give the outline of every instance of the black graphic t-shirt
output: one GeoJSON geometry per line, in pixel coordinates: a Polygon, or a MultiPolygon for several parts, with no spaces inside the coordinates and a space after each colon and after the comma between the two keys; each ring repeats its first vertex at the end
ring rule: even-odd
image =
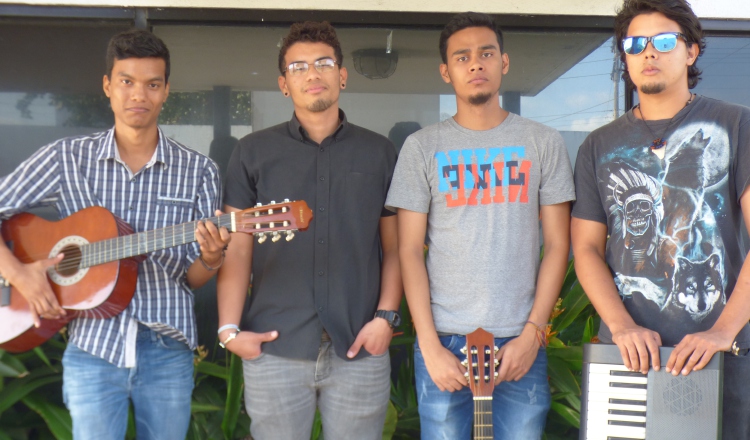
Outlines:
{"type": "MultiPolygon", "coordinates": [[[[591,133],[580,148],[575,167],[576,202],[573,209],[573,217],[607,223],[609,237],[606,247],[606,259],[626,308],[637,324],[658,332],[664,345],[675,345],[687,334],[709,329],[717,320],[734,288],[744,259],[740,243],[742,218],[739,200],[750,178],[750,109],[698,96],[671,120],[645,122],[635,117],[632,112],[591,133]],[[659,152],[650,148],[655,137],[665,132],[666,146],[659,152]]],[[[750,341],[750,329],[747,325],[736,339],[746,347],[750,341]]],[[[603,323],[599,337],[605,342],[611,342],[611,333],[603,323]]]]}

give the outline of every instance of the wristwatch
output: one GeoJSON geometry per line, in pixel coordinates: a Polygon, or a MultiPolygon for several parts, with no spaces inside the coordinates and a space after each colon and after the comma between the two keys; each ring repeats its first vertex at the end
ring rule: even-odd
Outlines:
{"type": "Polygon", "coordinates": [[[397,311],[389,310],[377,310],[374,317],[379,317],[384,319],[388,322],[389,326],[393,329],[397,327],[401,324],[401,317],[397,311]]]}

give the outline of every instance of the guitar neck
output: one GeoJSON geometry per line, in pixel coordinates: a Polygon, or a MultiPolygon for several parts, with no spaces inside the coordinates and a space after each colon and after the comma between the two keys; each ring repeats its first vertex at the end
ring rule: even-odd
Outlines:
{"type": "Polygon", "coordinates": [[[217,228],[224,227],[234,232],[232,214],[225,214],[220,216],[185,223],[139,233],[122,236],[112,239],[91,243],[81,247],[82,255],[81,267],[88,267],[137,256],[164,249],[191,243],[196,241],[195,232],[198,222],[212,222],[217,228]]]}
{"type": "Polygon", "coordinates": [[[492,404],[492,397],[474,398],[474,440],[493,440],[494,436],[493,429],[492,404]]]}

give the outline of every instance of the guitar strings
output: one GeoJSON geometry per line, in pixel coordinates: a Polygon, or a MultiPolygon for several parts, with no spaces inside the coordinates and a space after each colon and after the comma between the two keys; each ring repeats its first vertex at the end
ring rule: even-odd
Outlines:
{"type": "MultiPolygon", "coordinates": [[[[210,221],[218,227],[226,227],[231,225],[228,213],[219,217],[213,217],[202,220],[198,220],[148,231],[133,233],[79,246],[81,257],[65,257],[56,267],[60,270],[70,270],[78,267],[83,259],[90,260],[95,264],[122,259],[112,257],[120,254],[128,248],[131,252],[139,247],[152,247],[170,237],[175,246],[195,242],[195,230],[199,221],[210,221]],[[137,236],[146,236],[145,240],[132,240],[137,236]],[[184,228],[178,235],[175,231],[179,228],[184,228]],[[192,229],[184,229],[188,225],[192,225],[192,229]],[[178,244],[178,238],[184,241],[178,244]],[[153,238],[148,237],[153,234],[153,238]],[[130,243],[126,244],[127,239],[130,243]],[[160,237],[156,236],[161,233],[160,237]]],[[[30,254],[27,260],[31,262],[49,258],[49,254],[30,254]]],[[[142,255],[149,252],[131,254],[130,256],[142,255]]]]}
{"type": "MultiPolygon", "coordinates": [[[[57,271],[63,272],[80,268],[82,261],[86,260],[88,267],[152,252],[153,251],[137,252],[142,247],[162,247],[171,233],[172,245],[167,247],[172,247],[195,242],[195,232],[198,221],[213,222],[218,227],[231,227],[231,214],[224,215],[170,226],[163,228],[126,235],[80,246],[81,256],[63,259],[56,267],[57,271]],[[144,235],[147,239],[133,241],[132,237],[144,235]],[[178,228],[184,229],[179,235],[175,233],[178,228]],[[185,230],[186,225],[193,225],[191,229],[185,230]],[[148,238],[149,233],[154,238],[148,238]],[[124,242],[130,240],[129,245],[124,242]],[[132,252],[135,247],[136,253],[132,252]],[[129,249],[130,253],[124,252],[129,249]]],[[[277,214],[273,214],[257,211],[260,215],[251,217],[251,220],[277,214]]],[[[32,261],[48,258],[48,255],[29,255],[32,261]]],[[[256,223],[264,223],[260,221],[256,223]]]]}

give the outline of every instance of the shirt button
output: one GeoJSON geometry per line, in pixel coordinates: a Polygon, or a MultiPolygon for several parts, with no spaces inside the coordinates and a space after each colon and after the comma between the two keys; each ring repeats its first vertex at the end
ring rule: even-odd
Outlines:
{"type": "Polygon", "coordinates": [[[134,210],[133,206],[131,206],[130,205],[129,210],[132,210],[130,211],[134,210]]]}
{"type": "Polygon", "coordinates": [[[324,181],[325,179],[325,177],[324,176],[320,176],[319,179],[320,181],[324,181]]]}
{"type": "Polygon", "coordinates": [[[320,152],[324,152],[326,150],[324,148],[320,148],[320,152]]]}
{"type": "Polygon", "coordinates": [[[318,275],[321,276],[325,275],[324,274],[324,271],[318,271],[318,275]]]}
{"type": "Polygon", "coordinates": [[[319,308],[318,306],[318,311],[321,312],[325,311],[324,310],[324,307],[320,306],[319,308]]]}
{"type": "Polygon", "coordinates": [[[326,210],[325,209],[324,207],[320,207],[319,210],[320,211],[322,212],[326,210]]]}
{"type": "Polygon", "coordinates": [[[135,182],[136,180],[136,179],[134,176],[131,180],[131,182],[135,182]]]}
{"type": "Polygon", "coordinates": [[[324,244],[324,240],[323,239],[319,239],[318,242],[320,244],[324,244]]]}

